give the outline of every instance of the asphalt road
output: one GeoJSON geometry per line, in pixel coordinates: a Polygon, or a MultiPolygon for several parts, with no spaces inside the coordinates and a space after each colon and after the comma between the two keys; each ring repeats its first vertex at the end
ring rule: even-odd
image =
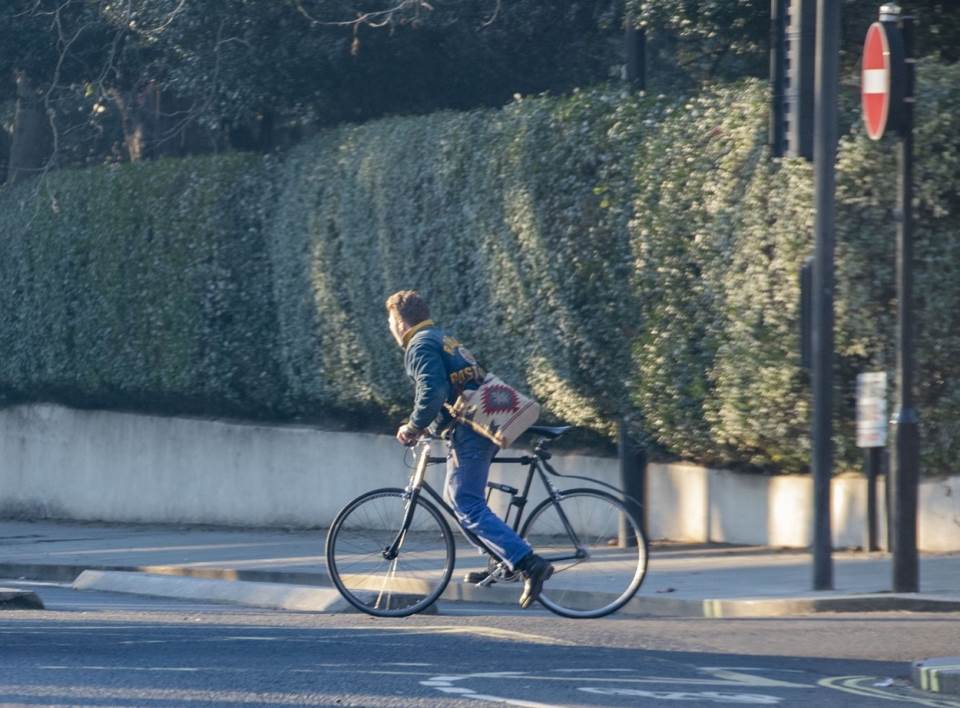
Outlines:
{"type": "Polygon", "coordinates": [[[466,706],[493,702],[521,706],[715,706],[720,705],[835,706],[920,705],[960,708],[960,699],[947,700],[912,691],[907,680],[910,659],[960,653],[960,615],[821,615],[805,618],[735,620],[613,618],[587,621],[562,620],[542,611],[505,611],[497,607],[445,605],[439,613],[400,620],[380,620],[356,614],[327,615],[268,611],[101,593],[82,593],[58,586],[0,581],[0,585],[34,588],[45,602],[47,610],[0,612],[0,705],[220,706],[233,705],[420,706],[466,706]]]}

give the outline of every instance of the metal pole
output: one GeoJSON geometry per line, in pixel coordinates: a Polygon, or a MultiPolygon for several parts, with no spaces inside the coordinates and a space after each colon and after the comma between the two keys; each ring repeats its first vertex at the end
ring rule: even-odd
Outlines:
{"type": "Polygon", "coordinates": [[[786,44],[784,61],[785,67],[784,83],[785,123],[785,155],[792,157],[802,157],[809,161],[814,159],[816,95],[816,58],[818,54],[817,39],[817,0],[791,0],[787,3],[788,13],[785,30],[786,44]]]}
{"type": "Polygon", "coordinates": [[[832,370],[834,346],[833,329],[834,248],[835,238],[835,160],[837,136],[837,104],[839,59],[840,1],[836,0],[819,0],[817,8],[816,33],[816,86],[814,158],[815,168],[815,239],[813,289],[813,378],[812,467],[814,487],[813,572],[813,590],[829,590],[833,588],[832,545],[830,514],[830,486],[832,474],[832,370]]]}
{"type": "Polygon", "coordinates": [[[886,545],[885,550],[891,553],[894,545],[893,539],[892,490],[891,474],[890,447],[890,446],[883,448],[882,458],[882,462],[884,481],[884,510],[886,526],[886,545]]]}
{"type": "Polygon", "coordinates": [[[813,275],[814,261],[813,257],[808,257],[801,266],[800,277],[800,341],[801,366],[805,375],[805,384],[809,385],[809,378],[812,367],[812,324],[813,302],[813,275]]]}
{"type": "Polygon", "coordinates": [[[898,404],[892,423],[894,429],[891,465],[891,478],[893,494],[893,592],[917,592],[919,588],[919,566],[916,539],[918,490],[919,444],[918,415],[913,402],[913,381],[914,375],[912,297],[913,273],[913,233],[912,214],[913,170],[913,117],[915,70],[913,44],[913,17],[903,17],[902,34],[906,67],[906,83],[898,152],[899,174],[898,182],[897,235],[898,256],[897,264],[898,307],[896,388],[898,395],[898,404]]]}
{"type": "Polygon", "coordinates": [[[867,548],[870,552],[879,550],[878,535],[877,482],[883,448],[879,447],[866,448],[867,496],[867,548]]]}
{"type": "Polygon", "coordinates": [[[769,45],[771,93],[771,102],[769,128],[769,137],[772,155],[776,157],[782,157],[784,153],[785,132],[784,127],[784,108],[785,58],[786,6],[787,0],[771,0],[771,15],[769,45]]]}
{"type": "MultiPolygon", "coordinates": [[[[630,439],[626,423],[621,418],[618,431],[618,447],[621,487],[626,494],[640,502],[640,507],[629,499],[624,500],[627,508],[631,510],[639,521],[642,533],[646,534],[646,466],[647,462],[645,450],[637,445],[630,439]]],[[[621,518],[619,533],[619,541],[621,547],[635,544],[635,539],[629,535],[625,520],[621,518]]]]}

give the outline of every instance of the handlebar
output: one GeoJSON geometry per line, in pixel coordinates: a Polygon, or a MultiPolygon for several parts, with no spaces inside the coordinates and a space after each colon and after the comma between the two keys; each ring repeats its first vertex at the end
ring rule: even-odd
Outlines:
{"type": "MultiPolygon", "coordinates": [[[[425,432],[418,439],[411,444],[404,447],[404,463],[407,468],[414,469],[417,461],[432,442],[448,439],[425,432]]],[[[571,428],[569,426],[561,428],[545,428],[538,426],[532,426],[530,430],[544,433],[546,437],[541,437],[536,440],[532,451],[536,457],[543,461],[551,459],[553,455],[546,446],[554,439],[571,428]]],[[[531,464],[533,457],[529,455],[522,455],[518,457],[503,457],[495,456],[492,462],[509,463],[531,464]]],[[[428,457],[427,464],[438,464],[446,462],[447,457],[428,457]]]]}

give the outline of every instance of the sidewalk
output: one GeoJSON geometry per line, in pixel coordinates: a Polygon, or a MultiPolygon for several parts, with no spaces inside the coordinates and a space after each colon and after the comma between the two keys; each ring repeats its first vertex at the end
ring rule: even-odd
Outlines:
{"type": "MultiPolygon", "coordinates": [[[[140,578],[145,594],[173,595],[189,592],[209,592],[229,581],[244,587],[252,583],[268,583],[324,589],[325,607],[310,607],[310,600],[299,600],[296,609],[334,609],[336,593],[330,588],[323,557],[325,530],[297,531],[50,522],[0,521],[0,577],[73,582],[85,570],[124,571],[122,591],[138,593],[136,579],[140,578]],[[176,577],[209,580],[201,590],[196,580],[173,583],[176,577]],[[152,575],[166,576],[167,583],[158,583],[152,575]]],[[[928,554],[921,557],[921,593],[891,594],[891,559],[885,554],[841,551],[834,554],[834,591],[811,591],[812,561],[810,553],[754,547],[656,545],[652,551],[646,578],[635,599],[620,612],[643,615],[721,617],[790,615],[822,611],[960,611],[960,554],[928,554]]],[[[471,547],[459,546],[454,580],[443,597],[449,601],[516,603],[518,586],[478,588],[460,582],[463,572],[486,563],[471,547]]],[[[81,585],[90,589],[114,589],[119,573],[88,574],[81,585]]],[[[289,606],[270,600],[264,606],[289,606]]],[[[216,599],[243,601],[225,595],[216,599]]],[[[602,592],[602,577],[595,591],[602,592]]]]}

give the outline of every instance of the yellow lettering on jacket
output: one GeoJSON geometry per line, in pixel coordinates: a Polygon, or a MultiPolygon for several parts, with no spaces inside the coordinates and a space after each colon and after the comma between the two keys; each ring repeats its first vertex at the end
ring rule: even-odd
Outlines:
{"type": "Polygon", "coordinates": [[[451,373],[449,377],[451,382],[455,385],[461,385],[469,381],[474,380],[479,381],[483,379],[483,370],[478,366],[470,366],[451,373]]]}

